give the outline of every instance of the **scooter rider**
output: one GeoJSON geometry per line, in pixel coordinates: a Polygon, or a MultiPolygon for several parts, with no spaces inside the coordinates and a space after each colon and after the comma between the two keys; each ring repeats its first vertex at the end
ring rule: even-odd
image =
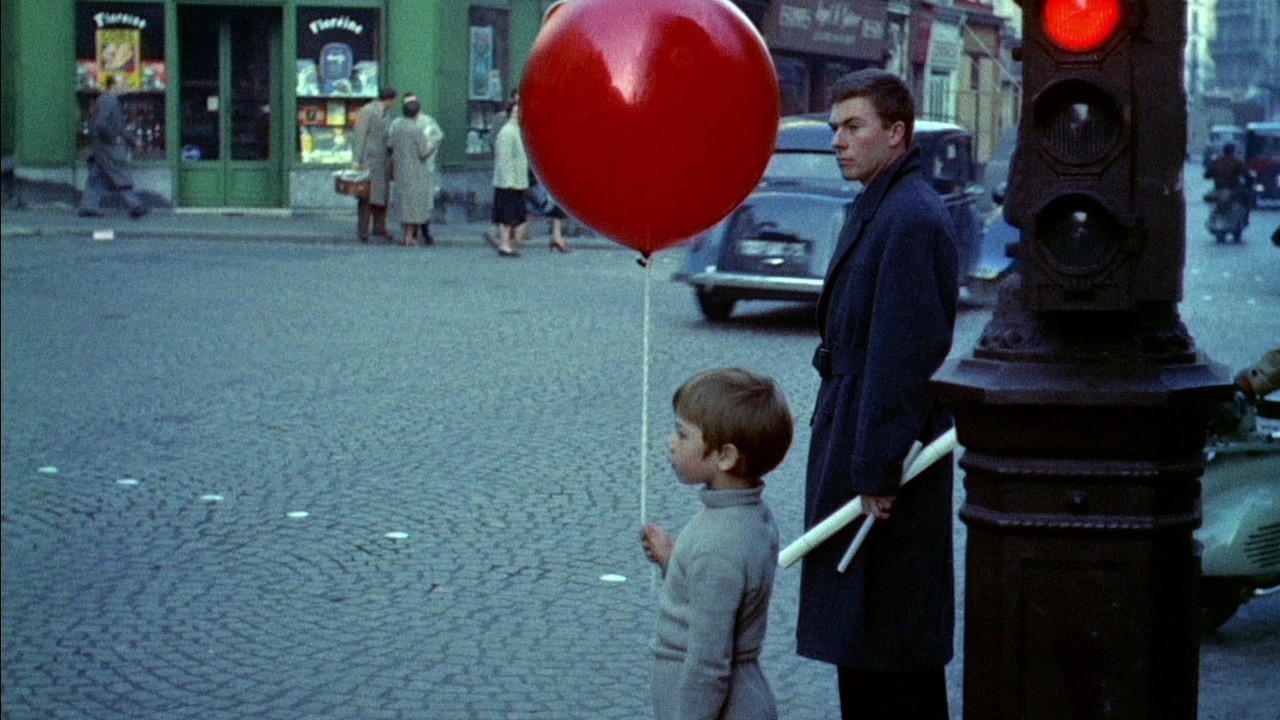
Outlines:
{"type": "Polygon", "coordinates": [[[1233,199],[1244,207],[1244,226],[1248,225],[1250,204],[1250,189],[1248,169],[1246,165],[1236,154],[1236,145],[1228,142],[1223,148],[1223,154],[1207,167],[1203,177],[1214,179],[1215,190],[1225,189],[1231,191],[1233,199]]]}

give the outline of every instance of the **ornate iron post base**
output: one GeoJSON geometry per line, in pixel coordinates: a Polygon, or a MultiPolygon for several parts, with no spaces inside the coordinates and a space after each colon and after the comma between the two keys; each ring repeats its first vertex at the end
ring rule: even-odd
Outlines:
{"type": "Polygon", "coordinates": [[[1197,710],[1199,634],[1196,596],[1200,563],[1192,535],[1200,520],[1199,489],[1207,417],[1213,403],[1230,397],[1228,373],[1198,354],[1173,305],[1157,305],[1132,313],[1035,314],[1024,309],[1016,275],[1002,290],[998,309],[971,357],[946,364],[934,385],[955,410],[967,496],[959,515],[968,526],[965,593],[964,716],[968,720],[1097,720],[1104,718],[1195,720],[1197,710]]]}

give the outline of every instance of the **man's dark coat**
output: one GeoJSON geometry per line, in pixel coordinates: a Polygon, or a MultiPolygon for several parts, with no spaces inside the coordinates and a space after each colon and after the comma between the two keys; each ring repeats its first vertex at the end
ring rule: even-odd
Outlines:
{"type": "Polygon", "coordinates": [[[813,418],[806,491],[805,528],[813,526],[859,494],[899,494],[890,520],[877,522],[855,560],[843,575],[836,569],[859,523],[850,525],[804,557],[797,634],[800,655],[835,664],[872,670],[902,670],[944,666],[953,655],[954,602],[951,456],[945,457],[899,492],[903,462],[914,440],[927,444],[952,426],[949,414],[930,393],[929,379],[949,353],[953,332],[957,294],[957,258],[952,221],[942,201],[921,175],[919,150],[912,149],[878,176],[853,203],[829,267],[817,314],[822,343],[814,360],[822,379],[813,418]]]}
{"type": "Polygon", "coordinates": [[[125,136],[127,128],[125,113],[119,96],[114,91],[105,91],[98,98],[89,129],[91,161],[96,165],[109,185],[108,190],[130,190],[133,186],[133,178],[125,136]]]}

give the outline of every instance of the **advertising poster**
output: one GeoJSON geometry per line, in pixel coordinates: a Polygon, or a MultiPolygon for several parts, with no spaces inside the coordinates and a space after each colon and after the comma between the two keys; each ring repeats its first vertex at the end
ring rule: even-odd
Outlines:
{"type": "Polygon", "coordinates": [[[494,55],[494,35],[492,27],[470,27],[470,65],[469,100],[501,100],[500,80],[497,87],[498,95],[494,96],[494,85],[493,78],[495,74],[494,55]]]}
{"type": "Polygon", "coordinates": [[[76,4],[76,73],[77,91],[88,92],[100,90],[107,75],[115,75],[121,82],[121,90],[127,93],[162,93],[167,85],[164,26],[164,6],[156,3],[123,3],[90,2],[76,4]]]}
{"type": "Polygon", "coordinates": [[[142,88],[141,56],[141,33],[139,29],[123,28],[104,28],[96,30],[96,57],[98,65],[99,84],[105,84],[108,78],[113,76],[119,79],[119,88],[137,91],[142,88]]]}

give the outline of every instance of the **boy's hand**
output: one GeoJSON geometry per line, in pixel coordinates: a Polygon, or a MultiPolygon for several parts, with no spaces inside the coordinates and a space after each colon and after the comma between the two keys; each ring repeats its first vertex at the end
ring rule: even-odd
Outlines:
{"type": "Polygon", "coordinates": [[[661,527],[653,524],[646,524],[642,529],[641,539],[647,557],[651,561],[659,565],[665,570],[669,562],[673,550],[674,542],[669,533],[661,527]]]}

